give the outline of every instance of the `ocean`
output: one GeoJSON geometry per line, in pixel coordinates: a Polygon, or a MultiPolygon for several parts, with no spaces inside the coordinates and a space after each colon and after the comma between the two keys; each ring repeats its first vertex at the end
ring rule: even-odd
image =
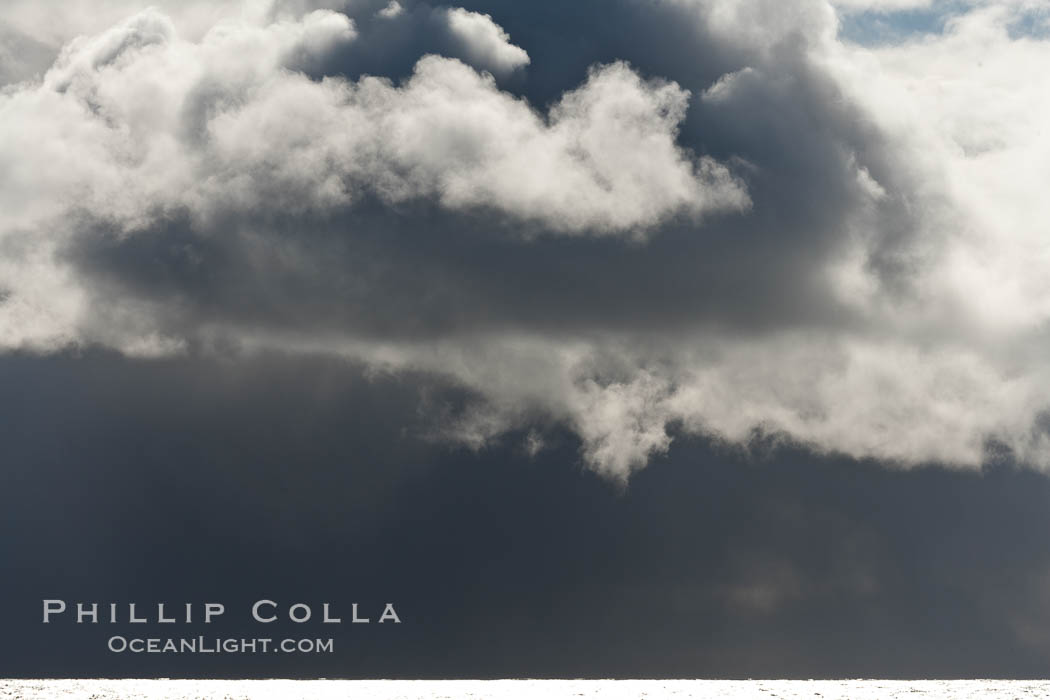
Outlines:
{"type": "Polygon", "coordinates": [[[1050,681],[996,680],[927,680],[905,681],[877,680],[557,680],[354,681],[336,680],[10,680],[0,681],[0,698],[53,700],[156,699],[186,700],[223,699],[324,700],[329,699],[380,700],[454,699],[529,700],[535,698],[576,699],[589,697],[618,700],[641,698],[715,698],[728,700],[754,698],[819,698],[823,700],[861,700],[889,698],[1013,699],[1050,697],[1050,681]]]}

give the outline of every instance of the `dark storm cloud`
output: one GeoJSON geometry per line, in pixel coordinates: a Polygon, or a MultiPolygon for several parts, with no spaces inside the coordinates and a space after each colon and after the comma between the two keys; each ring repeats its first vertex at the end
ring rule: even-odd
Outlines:
{"type": "MultiPolygon", "coordinates": [[[[980,474],[941,471],[889,472],[874,464],[817,459],[797,451],[774,451],[757,460],[692,439],[636,476],[626,492],[581,469],[573,436],[562,432],[548,452],[530,460],[516,438],[478,455],[419,441],[418,381],[364,378],[356,366],[321,359],[272,356],[234,364],[215,359],[140,361],[93,353],[77,357],[7,357],[0,365],[0,380],[17,401],[4,403],[0,431],[5,447],[5,485],[0,500],[14,536],[0,541],[8,572],[0,586],[6,630],[0,668],[4,676],[69,675],[439,677],[539,676],[892,677],[1033,677],[1045,675],[1047,597],[1044,590],[1050,555],[1037,533],[1045,531],[1050,483],[1043,477],[999,466],[980,474]],[[229,612],[217,627],[177,626],[179,634],[331,634],[337,639],[335,656],[119,656],[103,651],[108,635],[138,633],[127,626],[39,624],[40,600],[48,596],[74,601],[225,602],[229,612]],[[246,607],[260,597],[292,602],[374,605],[394,601],[403,622],[398,626],[259,628],[244,622],[246,607]]],[[[430,399],[456,406],[464,397],[431,382],[430,399]]]]}
{"type": "Polygon", "coordinates": [[[279,2],[237,15],[233,3],[209,14],[192,5],[144,11],[69,44],[44,80],[6,91],[7,118],[23,143],[44,144],[38,158],[11,150],[5,159],[21,163],[5,192],[0,343],[49,352],[73,345],[110,347],[132,355],[164,355],[211,345],[329,353],[388,369],[429,373],[457,383],[484,403],[451,434],[475,445],[538,422],[566,426],[581,436],[589,465],[620,480],[671,444],[670,427],[744,443],[755,430],[782,434],[822,452],[878,458],[909,466],[932,461],[979,467],[990,437],[1008,445],[1024,463],[1045,466],[1045,435],[1031,426],[1044,407],[1042,349],[1041,240],[1029,224],[1013,221],[1016,201],[1040,202],[1021,176],[1005,192],[988,184],[1030,163],[1035,126],[1003,115],[1037,112],[1038,90],[1001,91],[1017,62],[1043,56],[1043,43],[1014,41],[1006,31],[1018,10],[975,8],[951,21],[938,41],[875,53],[838,40],[835,8],[821,0],[619,1],[612,2],[427,4],[279,2]],[[922,96],[971,84],[950,79],[935,89],[914,89],[917,65],[958,66],[973,42],[988,36],[989,85],[1017,100],[974,115],[951,105],[974,104],[969,94],[927,106],[922,96]]]}
{"type": "Polygon", "coordinates": [[[820,0],[465,2],[461,4],[283,1],[240,14],[237,3],[73,4],[43,31],[33,20],[42,4],[12,3],[0,50],[70,41],[47,76],[0,93],[0,124],[18,137],[0,142],[0,452],[4,476],[0,505],[14,533],[0,540],[9,573],[0,586],[8,630],[0,655],[1,675],[598,676],[1043,676],[1049,618],[1046,479],[1013,465],[1046,466],[1045,284],[1040,119],[1048,91],[1029,67],[1047,60],[1045,41],[1015,41],[1007,31],[1018,11],[977,5],[926,43],[865,50],[840,42],[833,8],[820,0]],[[130,658],[105,653],[102,626],[41,626],[38,606],[42,600],[226,601],[231,608],[222,632],[249,635],[232,617],[253,600],[397,602],[403,625],[338,631],[334,658],[130,658]]]}

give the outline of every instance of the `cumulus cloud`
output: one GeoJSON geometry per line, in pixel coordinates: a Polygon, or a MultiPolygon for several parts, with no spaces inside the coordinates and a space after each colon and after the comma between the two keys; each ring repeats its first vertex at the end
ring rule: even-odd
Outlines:
{"type": "Polygon", "coordinates": [[[52,48],[13,28],[0,24],[0,86],[25,80],[40,76],[53,62],[55,53],[52,48]]]}
{"type": "Polygon", "coordinates": [[[836,5],[820,0],[617,2],[601,6],[605,24],[566,26],[567,36],[593,31],[591,54],[549,32],[553,3],[515,12],[496,1],[470,9],[373,4],[267,3],[231,6],[207,28],[196,12],[148,10],[67,42],[40,80],[8,87],[0,98],[0,122],[15,138],[0,143],[0,345],[41,350],[97,342],[135,355],[262,349],[345,355],[381,371],[440,374],[469,391],[477,403],[435,421],[434,434],[476,447],[526,432],[529,452],[542,449],[547,427],[566,425],[578,435],[585,464],[619,480],[670,448],[676,431],[704,433],[741,446],[760,435],[907,467],[932,462],[977,468],[998,449],[1029,465],[1047,468],[1045,329],[1050,310],[1045,229],[1050,213],[1040,191],[1050,154],[1043,128],[1050,85],[1031,66],[1050,66],[1050,42],[1016,28],[1039,14],[1025,3],[975,3],[945,17],[943,33],[867,47],[841,40],[836,5]],[[410,70],[368,76],[366,50],[410,70]],[[663,39],[623,43],[620,30],[640,21],[663,39]],[[438,45],[422,28],[442,27],[454,41],[438,45]],[[528,63],[520,93],[504,79],[528,63]],[[528,52],[510,43],[499,12],[528,52]],[[398,53],[381,53],[398,36],[398,53]]]}
{"type": "MultiPolygon", "coordinates": [[[[525,102],[497,89],[491,80],[453,59],[422,57],[410,79],[401,87],[379,78],[314,81],[295,71],[356,37],[353,23],[344,15],[319,9],[294,22],[281,21],[264,26],[222,25],[197,44],[180,40],[167,16],[149,10],[103,34],[71,42],[41,84],[13,92],[4,99],[8,124],[24,135],[61,143],[68,162],[27,167],[7,193],[5,221],[8,228],[33,226],[56,208],[49,194],[129,230],[147,226],[155,213],[184,208],[202,216],[221,208],[243,209],[265,207],[317,211],[350,203],[366,189],[390,202],[430,196],[453,208],[484,206],[561,231],[640,235],[670,215],[746,207],[747,194],[726,168],[708,158],[696,158],[675,143],[676,128],[684,116],[688,93],[673,83],[644,79],[622,62],[595,68],[581,87],[566,94],[545,119],[525,102]]],[[[22,158],[23,146],[10,142],[9,163],[22,158]]]]}
{"type": "Polygon", "coordinates": [[[674,429],[709,436],[732,446],[747,446],[754,440],[787,440],[817,452],[873,459],[898,467],[932,464],[974,468],[1008,450],[1023,463],[1046,468],[1050,436],[1040,423],[1047,399],[1042,388],[1050,377],[1038,366],[1015,375],[977,352],[956,348],[920,348],[913,344],[834,334],[808,336],[791,332],[757,342],[693,336],[676,338],[681,348],[671,356],[665,345],[656,353],[639,352],[639,343],[552,342],[546,338],[494,336],[424,344],[375,345],[349,341],[314,344],[273,337],[252,339],[248,346],[346,355],[385,371],[420,370],[451,379],[475,393],[480,402],[460,415],[445,416],[437,434],[477,449],[525,426],[543,427],[555,422],[570,427],[581,439],[583,460],[591,469],[620,481],[670,447],[674,429]]]}
{"type": "Polygon", "coordinates": [[[384,19],[393,19],[403,14],[404,9],[400,3],[395,0],[391,0],[388,4],[377,12],[377,16],[378,16],[384,19]]]}
{"type": "Polygon", "coordinates": [[[850,11],[870,11],[883,12],[922,9],[931,6],[935,0],[833,0],[834,6],[850,11]]]}
{"type": "Polygon", "coordinates": [[[75,280],[64,295],[26,280],[64,278],[58,270],[43,271],[56,249],[77,236],[85,218],[102,223],[118,235],[128,235],[186,211],[198,227],[238,213],[324,214],[346,207],[367,194],[391,203],[430,198],[451,209],[485,208],[565,233],[618,234],[639,237],[667,217],[747,207],[747,194],[727,169],[709,158],[696,158],[675,144],[675,131],[684,114],[688,93],[672,83],[643,79],[624,63],[595,68],[581,87],[565,95],[545,119],[523,101],[497,89],[492,80],[455,60],[429,56],[420,60],[411,78],[401,87],[379,78],[311,80],[298,70],[357,37],[352,20],[330,10],[314,10],[298,20],[279,20],[266,24],[222,23],[196,43],[181,39],[168,16],[150,9],[101,34],[71,41],[41,84],[26,86],[3,97],[5,122],[19,138],[6,142],[4,161],[23,165],[8,175],[3,197],[5,241],[32,240],[32,254],[8,256],[5,281],[10,338],[68,338],[79,314],[75,280]],[[52,323],[17,324],[29,305],[52,323]],[[51,299],[66,299],[58,320],[51,299]],[[26,145],[34,143],[41,149],[30,155],[26,145]]]}
{"type": "Polygon", "coordinates": [[[489,15],[469,11],[462,8],[452,8],[445,11],[445,18],[450,33],[469,57],[495,74],[505,75],[528,64],[529,60],[528,54],[521,48],[512,44],[508,35],[489,15]]]}
{"type": "MultiPolygon", "coordinates": [[[[113,0],[105,2],[90,0],[72,0],[60,2],[56,0],[12,0],[6,4],[0,24],[51,48],[55,54],[66,43],[77,37],[98,34],[107,30],[146,8],[147,4],[133,0],[113,0]]],[[[197,40],[218,23],[233,16],[265,12],[262,3],[245,3],[240,0],[159,0],[147,5],[155,7],[166,16],[174,18],[182,35],[197,40]]]]}

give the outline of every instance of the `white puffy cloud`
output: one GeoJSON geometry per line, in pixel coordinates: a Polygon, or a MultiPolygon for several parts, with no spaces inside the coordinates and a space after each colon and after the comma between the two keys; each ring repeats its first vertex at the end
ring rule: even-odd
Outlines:
{"type": "MultiPolygon", "coordinates": [[[[712,437],[728,446],[746,446],[757,437],[800,444],[818,453],[843,454],[904,468],[924,464],[940,464],[961,468],[978,468],[1004,446],[1024,465],[1050,469],[1050,435],[1038,425],[1047,404],[1045,388],[1050,373],[1036,363],[1017,369],[968,347],[922,347],[906,340],[882,340],[842,333],[788,332],[756,340],[690,334],[657,343],[627,338],[556,340],[540,336],[476,334],[423,343],[369,343],[347,338],[319,339],[243,335],[246,349],[277,348],[292,352],[330,353],[364,361],[381,372],[422,371],[441,375],[474,392],[480,400],[462,415],[446,416],[437,434],[477,449],[523,427],[542,428],[554,422],[570,427],[581,440],[581,454],[587,467],[620,482],[671,447],[673,430],[712,437]]],[[[536,449],[535,433],[528,434],[526,447],[536,449]]]]}
{"type": "MultiPolygon", "coordinates": [[[[425,56],[402,87],[380,78],[312,80],[296,69],[322,60],[327,53],[355,39],[355,26],[344,14],[317,9],[296,20],[281,18],[261,23],[223,21],[196,42],[181,38],[169,17],[149,9],[100,34],[71,41],[41,83],[24,85],[0,97],[0,119],[12,137],[0,145],[0,162],[18,165],[6,169],[0,201],[0,242],[10,248],[0,281],[6,294],[0,317],[8,345],[61,343],[86,332],[77,281],[49,262],[60,248],[72,244],[86,221],[102,222],[115,235],[126,236],[185,211],[201,225],[232,212],[321,215],[350,205],[367,191],[390,203],[427,198],[451,209],[487,208],[552,231],[639,237],[668,217],[747,207],[743,186],[721,165],[681,150],[674,140],[689,94],[673,83],[644,80],[623,63],[595,68],[580,89],[570,92],[543,117],[522,100],[499,90],[492,79],[453,59],[425,56]],[[23,319],[31,311],[40,320],[28,327],[23,319]]],[[[114,341],[112,327],[89,336],[122,347],[138,341],[114,341]]],[[[139,332],[138,324],[126,320],[118,325],[139,332]]]]}
{"type": "Polygon", "coordinates": [[[977,8],[987,8],[994,7],[1045,13],[1047,9],[1044,0],[830,0],[831,5],[842,12],[868,12],[883,14],[921,10],[938,12],[945,15],[961,13],[977,8]]]}
{"type": "Polygon", "coordinates": [[[864,11],[887,12],[922,9],[927,8],[934,4],[935,0],[833,0],[832,4],[836,7],[848,11],[864,11]]]}
{"type": "Polygon", "coordinates": [[[952,20],[943,36],[870,49],[848,46],[833,56],[830,65],[853,96],[895,140],[901,150],[900,158],[922,173],[923,180],[936,186],[937,200],[919,201],[918,205],[937,206],[947,213],[941,228],[928,231],[929,238],[944,238],[941,249],[923,278],[930,324],[950,314],[954,326],[985,338],[1018,345],[1023,334],[1040,334],[1050,311],[1050,287],[1045,272],[1050,261],[1050,247],[1043,232],[1050,212],[1043,190],[1050,161],[1050,142],[1043,126],[1050,111],[1050,78],[1035,66],[1050,66],[1050,41],[1012,36],[1010,26],[1025,9],[1003,4],[975,9],[952,20]]]}
{"type": "Polygon", "coordinates": [[[775,0],[663,0],[684,9],[703,30],[711,32],[733,46],[744,47],[751,51],[768,52],[787,38],[800,36],[813,43],[820,43],[832,40],[837,29],[835,9],[824,0],[795,0],[788,2],[775,0]]]}
{"type": "Polygon", "coordinates": [[[445,20],[452,37],[457,41],[471,63],[487,69],[497,76],[504,76],[519,68],[529,64],[530,60],[525,50],[511,43],[508,35],[489,15],[469,11],[462,8],[450,8],[445,11],[445,20]]]}
{"type": "Polygon", "coordinates": [[[245,14],[263,14],[267,9],[262,2],[247,3],[242,0],[159,0],[149,3],[133,0],[10,0],[5,3],[2,23],[9,27],[48,45],[58,48],[78,36],[98,34],[116,25],[132,15],[152,6],[174,21],[182,35],[190,39],[199,39],[220,21],[245,14]]]}
{"type": "Polygon", "coordinates": [[[388,4],[377,12],[377,16],[378,16],[384,19],[393,19],[398,17],[403,14],[404,9],[400,3],[396,0],[391,0],[388,4]]]}
{"type": "Polygon", "coordinates": [[[348,0],[8,0],[0,17],[0,58],[11,53],[11,58],[0,61],[0,85],[30,78],[45,71],[53,63],[62,47],[78,37],[88,37],[104,33],[134,15],[147,10],[154,10],[168,19],[180,37],[196,43],[219,25],[260,25],[275,20],[295,21],[317,10],[333,10],[332,14],[345,13],[351,4],[348,0]]]}
{"type": "Polygon", "coordinates": [[[362,84],[367,110],[376,112],[382,134],[378,141],[398,171],[408,169],[415,174],[409,182],[377,172],[379,185],[389,198],[432,194],[449,207],[488,206],[566,233],[591,231],[643,236],[648,228],[673,215],[746,208],[748,200],[741,184],[721,165],[708,158],[694,159],[675,144],[676,126],[684,115],[687,93],[673,83],[646,82],[623,63],[593,69],[584,86],[568,93],[552,108],[547,122],[522,102],[496,90],[492,83],[460,63],[429,57],[421,61],[412,80],[400,91],[375,81],[362,84]]]}
{"type": "Polygon", "coordinates": [[[100,35],[71,42],[41,84],[6,94],[2,103],[5,124],[18,138],[6,142],[5,160],[23,163],[3,194],[5,228],[30,227],[55,212],[57,200],[129,230],[147,225],[157,213],[186,207],[201,216],[226,208],[317,211],[350,203],[367,189],[392,202],[433,196],[450,208],[487,207],[561,231],[640,235],[669,216],[747,207],[747,194],[724,167],[707,158],[695,158],[675,144],[676,127],[684,115],[688,93],[673,83],[644,80],[623,63],[596,68],[580,88],[566,94],[545,119],[525,102],[499,90],[491,79],[453,59],[425,56],[402,87],[380,78],[312,80],[292,70],[355,38],[353,23],[341,14],[319,9],[296,21],[279,21],[263,26],[222,24],[196,44],[179,39],[168,17],[150,10],[100,35]]]}

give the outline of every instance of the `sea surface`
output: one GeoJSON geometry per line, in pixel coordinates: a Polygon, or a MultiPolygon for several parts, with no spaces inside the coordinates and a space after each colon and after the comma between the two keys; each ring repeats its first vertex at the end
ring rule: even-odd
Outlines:
{"type": "Polygon", "coordinates": [[[1050,681],[955,680],[951,681],[832,680],[808,681],[766,680],[730,681],[694,680],[510,680],[488,681],[340,681],[242,680],[228,681],[163,680],[0,680],[0,697],[24,700],[80,699],[87,700],[119,699],[232,700],[260,698],[278,700],[315,699],[398,700],[471,698],[475,699],[608,698],[616,700],[632,698],[718,698],[722,699],[773,698],[785,699],[806,698],[864,700],[886,698],[925,700],[930,698],[985,699],[1050,698],[1050,681]]]}

